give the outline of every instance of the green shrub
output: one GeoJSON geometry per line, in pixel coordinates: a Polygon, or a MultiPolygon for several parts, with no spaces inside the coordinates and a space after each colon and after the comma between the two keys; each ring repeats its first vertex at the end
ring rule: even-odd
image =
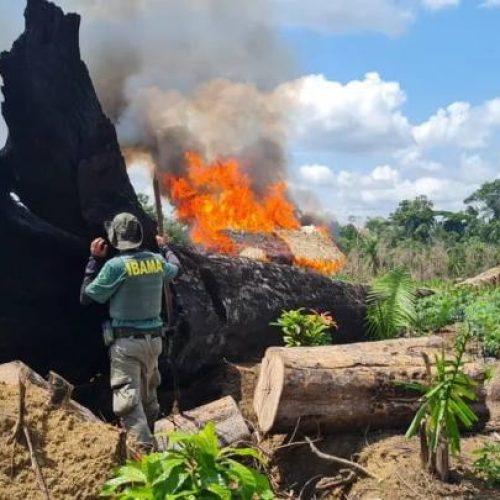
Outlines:
{"type": "MultiPolygon", "coordinates": [[[[461,334],[457,340],[454,359],[450,360],[446,359],[444,352],[435,358],[436,373],[427,384],[413,383],[403,385],[423,393],[420,406],[406,434],[407,439],[420,432],[424,433],[421,443],[422,449],[422,456],[426,458],[427,465],[431,472],[435,472],[436,454],[440,442],[447,442],[452,455],[457,455],[460,451],[460,444],[461,436],[459,428],[459,423],[469,430],[479,419],[470,406],[470,402],[476,399],[475,388],[478,384],[463,372],[463,357],[467,344],[471,337],[471,332],[467,330],[461,334]]],[[[428,376],[431,377],[430,363],[426,360],[428,367],[428,376]]]]}
{"type": "Polygon", "coordinates": [[[423,333],[436,331],[454,323],[463,321],[465,317],[465,309],[473,300],[475,292],[469,288],[463,287],[449,287],[433,295],[421,299],[416,302],[416,320],[415,327],[418,332],[423,333]]]}
{"type": "Polygon", "coordinates": [[[473,463],[476,472],[484,476],[489,484],[500,484],[500,443],[495,443],[491,442],[479,449],[473,452],[480,457],[473,463]]]}
{"type": "Polygon", "coordinates": [[[284,334],[283,338],[287,347],[298,347],[327,345],[332,343],[330,331],[337,326],[334,320],[329,313],[318,313],[312,310],[307,311],[303,308],[295,310],[283,311],[279,319],[275,322],[271,323],[272,326],[280,326],[284,334]]]}
{"type": "Polygon", "coordinates": [[[500,288],[484,292],[477,297],[465,310],[465,315],[474,335],[483,342],[485,354],[489,356],[500,357],[500,288]]]}
{"type": "Polygon", "coordinates": [[[416,304],[416,317],[415,328],[417,332],[422,333],[435,332],[450,324],[467,321],[474,336],[484,344],[485,354],[489,356],[500,356],[500,307],[500,288],[493,289],[489,288],[478,289],[467,287],[450,287],[430,297],[419,299],[416,304]]]}
{"type": "Polygon", "coordinates": [[[172,448],[165,452],[146,455],[138,462],[131,461],[116,470],[114,478],[105,483],[100,496],[121,500],[134,500],[138,499],[155,500],[163,499],[167,500],[182,499],[187,500],[210,499],[231,500],[269,500],[274,498],[268,479],[254,468],[244,465],[237,460],[252,459],[264,465],[264,459],[258,451],[252,448],[221,448],[215,432],[215,425],[210,423],[197,433],[191,434],[175,432],[168,435],[169,444],[172,448]]]}
{"type": "Polygon", "coordinates": [[[410,329],[414,325],[416,317],[415,305],[416,299],[414,283],[409,273],[403,270],[393,270],[374,280],[371,291],[368,295],[367,322],[367,326],[369,334],[372,338],[381,339],[387,339],[396,337],[402,334],[405,330],[410,329]]]}

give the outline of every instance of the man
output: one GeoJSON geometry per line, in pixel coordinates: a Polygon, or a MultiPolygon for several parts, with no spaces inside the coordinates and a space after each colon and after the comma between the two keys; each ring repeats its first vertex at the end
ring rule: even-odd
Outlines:
{"type": "Polygon", "coordinates": [[[109,242],[120,254],[104,263],[109,247],[101,237],[91,243],[91,256],[87,265],[81,293],[81,304],[88,304],[93,301],[103,304],[108,302],[111,321],[111,338],[106,341],[111,344],[109,349],[111,365],[110,377],[113,394],[113,411],[121,419],[125,429],[134,435],[140,445],[147,451],[154,449],[154,441],[151,431],[159,413],[157,389],[160,383],[158,360],[162,350],[162,320],[160,316],[162,307],[163,286],[175,278],[180,268],[179,259],[167,248],[163,237],[156,236],[162,255],[142,250],[143,230],[139,220],[132,214],[120,213],[106,227],[109,242]]]}

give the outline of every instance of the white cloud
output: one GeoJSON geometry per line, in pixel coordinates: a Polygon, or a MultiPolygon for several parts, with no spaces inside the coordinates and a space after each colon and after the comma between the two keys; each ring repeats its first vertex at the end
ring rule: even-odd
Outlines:
{"type": "Polygon", "coordinates": [[[327,32],[372,31],[381,32],[390,35],[400,34],[414,18],[414,13],[410,6],[409,2],[402,2],[394,0],[311,0],[307,1],[301,0],[273,0],[276,8],[276,20],[286,25],[304,27],[318,31],[327,32]]]}
{"type": "Polygon", "coordinates": [[[402,113],[400,109],[406,98],[398,82],[384,82],[377,73],[367,73],[363,80],[350,81],[344,85],[338,82],[328,80],[322,75],[310,75],[282,85],[276,89],[276,94],[290,109],[291,133],[292,139],[300,143],[304,148],[322,150],[359,151],[389,151],[409,146],[412,142],[411,127],[407,119],[402,113]]]}
{"type": "Polygon", "coordinates": [[[301,178],[307,182],[309,182],[312,184],[325,185],[334,182],[335,178],[331,169],[323,165],[313,164],[315,165],[307,165],[301,166],[299,170],[301,178]]]}
{"type": "Polygon", "coordinates": [[[496,98],[478,106],[474,106],[466,102],[455,102],[444,109],[440,109],[424,123],[414,127],[413,132],[417,144],[425,148],[449,144],[468,149],[483,148],[487,146],[496,128],[500,127],[500,98],[496,98]]]}
{"type": "Polygon", "coordinates": [[[383,166],[379,166],[375,168],[372,172],[370,176],[373,181],[378,182],[395,183],[399,180],[399,175],[398,171],[392,168],[388,164],[383,166]]]}
{"type": "Polygon", "coordinates": [[[424,172],[433,173],[444,170],[445,166],[441,163],[424,157],[422,152],[417,145],[412,146],[412,147],[396,152],[394,156],[398,161],[401,166],[408,169],[424,171],[424,172]]]}
{"type": "MultiPolygon", "coordinates": [[[[411,199],[421,195],[426,195],[435,202],[437,208],[459,210],[462,201],[473,189],[476,184],[477,180],[473,183],[458,176],[454,179],[429,175],[413,178],[403,175],[401,170],[389,165],[381,165],[366,173],[354,170],[342,170],[335,172],[327,166],[323,166],[324,171],[329,170],[332,181],[324,186],[328,193],[331,204],[327,209],[334,210],[337,216],[344,222],[350,214],[363,217],[387,214],[394,209],[397,204],[404,199],[411,199]]],[[[311,178],[303,175],[304,171],[299,169],[300,178],[305,188],[318,186],[315,182],[311,182],[311,178]]]]}
{"type": "Polygon", "coordinates": [[[422,0],[422,3],[425,8],[432,10],[440,10],[446,8],[458,6],[461,2],[461,0],[422,0]]]}
{"type": "Polygon", "coordinates": [[[495,172],[488,162],[480,156],[476,154],[469,155],[469,154],[462,153],[460,157],[460,169],[459,174],[464,180],[475,184],[481,182],[485,182],[495,178],[495,172]]]}

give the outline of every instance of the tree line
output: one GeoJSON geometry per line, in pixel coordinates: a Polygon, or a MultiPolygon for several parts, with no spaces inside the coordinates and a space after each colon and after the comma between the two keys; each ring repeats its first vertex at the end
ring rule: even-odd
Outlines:
{"type": "Polygon", "coordinates": [[[358,280],[367,280],[387,270],[404,267],[411,271],[413,277],[420,280],[445,279],[455,279],[473,275],[500,264],[500,178],[483,185],[464,200],[465,209],[455,212],[435,209],[433,201],[423,195],[411,200],[402,200],[394,211],[386,218],[380,217],[370,218],[361,229],[351,222],[339,228],[339,245],[348,256],[348,263],[342,274],[346,277],[358,280]]]}

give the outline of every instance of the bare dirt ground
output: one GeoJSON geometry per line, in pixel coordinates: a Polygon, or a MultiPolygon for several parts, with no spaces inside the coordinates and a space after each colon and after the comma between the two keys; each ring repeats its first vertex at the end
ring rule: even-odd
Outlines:
{"type": "Polygon", "coordinates": [[[417,500],[458,499],[500,499],[500,490],[490,487],[473,473],[472,463],[474,459],[473,450],[479,448],[489,437],[480,435],[467,437],[463,440],[461,457],[452,460],[452,476],[451,483],[444,483],[429,475],[421,469],[417,439],[406,440],[403,435],[391,435],[387,433],[375,433],[364,436],[352,435],[327,436],[318,439],[317,446],[323,452],[356,461],[378,477],[380,481],[348,474],[347,470],[340,471],[338,467],[313,455],[307,444],[302,444],[300,435],[295,438],[297,445],[290,445],[288,436],[275,436],[261,444],[271,458],[273,482],[284,498],[317,499],[373,500],[388,500],[413,499],[417,500]]]}
{"type": "Polygon", "coordinates": [[[462,452],[460,457],[451,461],[453,470],[450,484],[444,483],[432,477],[420,468],[419,444],[417,439],[406,440],[403,436],[394,436],[383,439],[365,448],[359,455],[359,461],[383,480],[379,483],[371,479],[364,479],[356,483],[348,494],[348,499],[365,500],[380,498],[385,500],[414,499],[430,500],[445,498],[482,499],[491,499],[500,498],[500,490],[490,487],[474,474],[472,466],[474,459],[473,451],[482,446],[488,440],[487,436],[478,435],[465,438],[462,443],[462,452]]]}
{"type": "MultiPolygon", "coordinates": [[[[52,499],[69,499],[88,500],[96,498],[103,483],[108,479],[112,470],[117,463],[117,448],[119,432],[109,425],[83,421],[65,409],[49,410],[47,404],[47,392],[33,385],[27,383],[26,398],[26,423],[30,432],[38,461],[52,499]]],[[[35,500],[44,499],[32,469],[30,455],[24,439],[13,448],[9,441],[16,423],[18,412],[18,387],[0,384],[0,500],[35,500]]]]}
{"type": "MultiPolygon", "coordinates": [[[[349,473],[314,455],[299,430],[294,436],[276,435],[260,441],[259,445],[270,460],[272,482],[282,498],[295,499],[393,500],[406,499],[426,500],[443,499],[500,499],[500,491],[488,486],[473,474],[472,465],[474,458],[472,452],[492,437],[480,435],[466,437],[463,441],[462,457],[452,460],[452,484],[445,484],[423,472],[420,467],[417,439],[407,440],[398,432],[375,432],[322,436],[319,429],[311,437],[321,451],[358,462],[380,478],[380,482],[367,478],[350,477],[349,473]]],[[[67,410],[47,410],[47,392],[35,386],[27,385],[27,423],[30,429],[42,471],[53,499],[94,499],[117,462],[118,431],[114,427],[103,424],[83,422],[67,410]]],[[[13,454],[8,440],[12,433],[17,417],[17,387],[0,384],[0,500],[37,500],[43,498],[35,479],[28,451],[24,442],[18,443],[13,454]],[[12,456],[14,466],[12,475],[12,456]]],[[[187,407],[230,394],[238,401],[243,414],[251,426],[255,423],[252,407],[253,394],[258,372],[258,364],[228,365],[211,374],[210,392],[205,383],[182,394],[187,407]]]]}

